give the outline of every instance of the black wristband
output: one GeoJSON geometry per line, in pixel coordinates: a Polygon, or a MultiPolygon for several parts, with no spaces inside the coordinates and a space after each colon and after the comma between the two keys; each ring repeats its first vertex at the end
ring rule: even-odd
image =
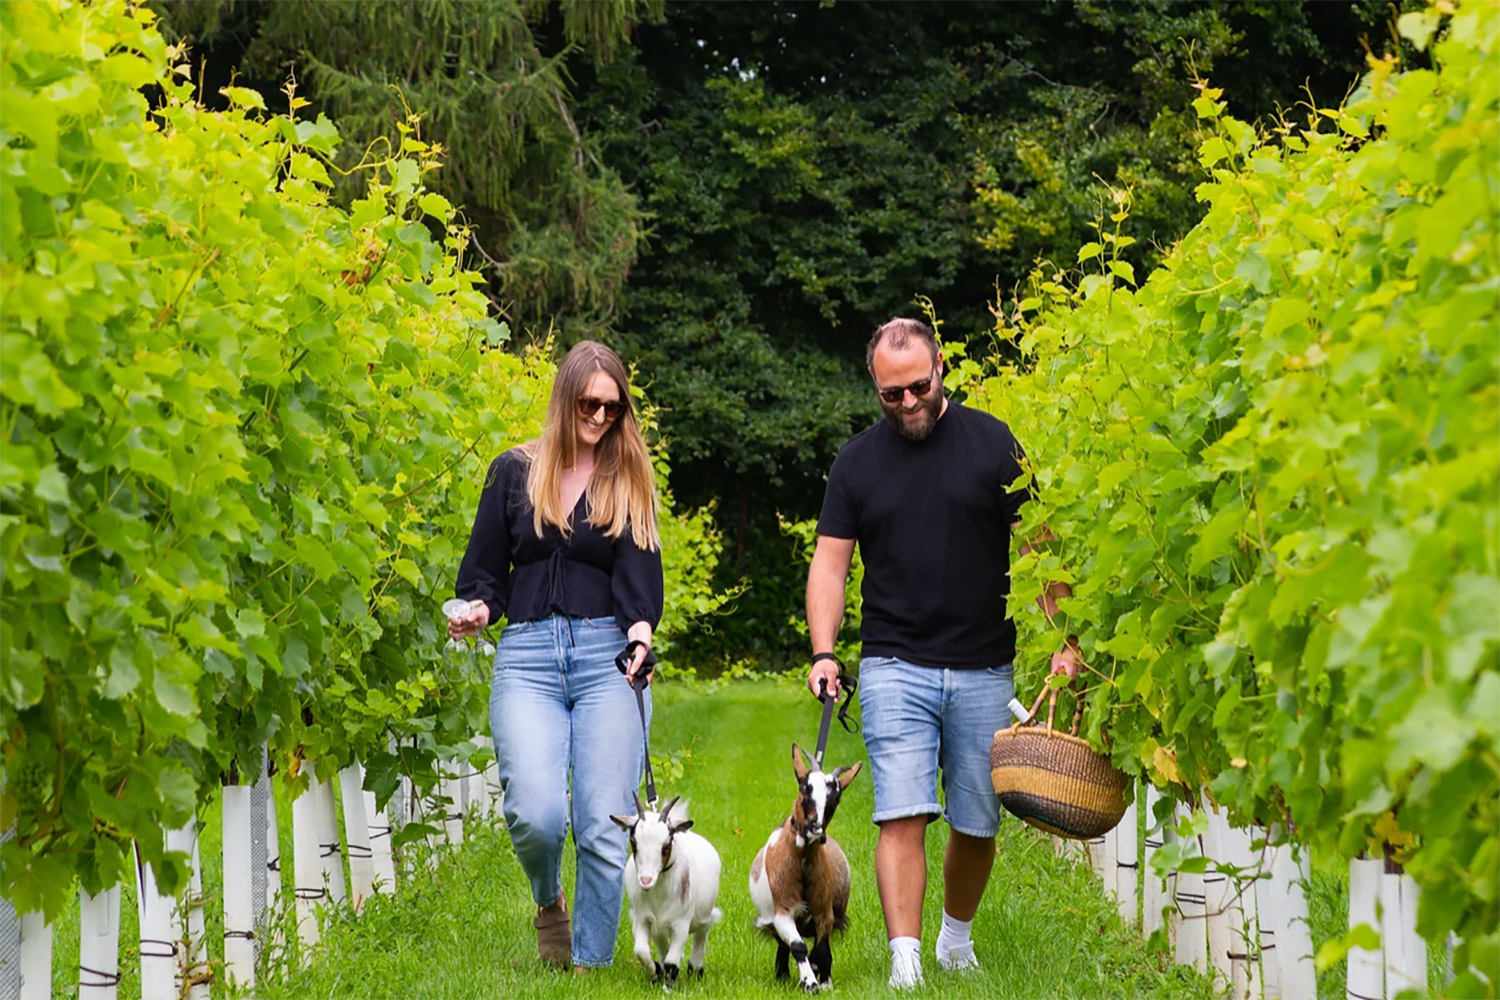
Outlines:
{"type": "Polygon", "coordinates": [[[836,653],[831,652],[823,652],[815,653],[812,657],[810,662],[814,665],[823,660],[832,660],[839,663],[836,653]]]}

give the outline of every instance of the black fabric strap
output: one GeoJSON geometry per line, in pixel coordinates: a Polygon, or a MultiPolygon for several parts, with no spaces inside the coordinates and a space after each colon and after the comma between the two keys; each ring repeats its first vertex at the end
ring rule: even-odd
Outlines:
{"type": "Polygon", "coordinates": [[[827,684],[826,679],[820,679],[820,687],[819,698],[823,705],[819,731],[814,752],[814,760],[817,767],[821,769],[836,704],[836,700],[827,695],[827,684]]]}
{"type": "Polygon", "coordinates": [[[841,671],[839,675],[839,682],[846,695],[838,714],[838,720],[845,731],[851,734],[857,734],[860,730],[857,722],[849,718],[848,712],[857,688],[857,681],[851,676],[841,671]]]}
{"type": "Polygon", "coordinates": [[[649,748],[649,735],[644,704],[644,692],[650,680],[644,676],[639,676],[631,683],[636,699],[643,732],[643,752],[646,794],[646,802],[649,808],[655,809],[659,801],[654,780],[649,748]]]}
{"type": "MultiPolygon", "coordinates": [[[[814,655],[815,664],[819,659],[831,659],[839,666],[838,681],[845,694],[844,700],[838,711],[838,720],[846,731],[852,734],[858,732],[858,725],[850,719],[847,714],[857,687],[857,682],[843,670],[843,665],[832,652],[814,655]]],[[[815,765],[821,770],[837,699],[828,695],[826,679],[820,679],[819,699],[824,704],[814,756],[815,765]]]]}
{"type": "MultiPolygon", "coordinates": [[[[630,682],[635,695],[642,727],[646,792],[646,805],[652,809],[657,808],[658,798],[651,763],[649,748],[649,735],[644,704],[644,692],[649,685],[652,674],[651,669],[642,669],[630,682]]],[[[646,646],[639,640],[630,640],[623,651],[614,660],[619,671],[629,677],[628,666],[637,646],[646,646]]],[[[656,662],[648,649],[646,659],[643,663],[643,667],[648,667],[656,662]]]]}

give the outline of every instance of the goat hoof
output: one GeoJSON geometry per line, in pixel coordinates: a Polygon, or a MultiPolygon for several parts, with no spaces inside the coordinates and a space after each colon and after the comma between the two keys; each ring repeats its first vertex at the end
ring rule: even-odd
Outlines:
{"type": "Polygon", "coordinates": [[[822,988],[820,983],[816,981],[802,981],[802,987],[804,992],[812,994],[818,993],[822,988]]]}
{"type": "Polygon", "coordinates": [[[701,966],[696,967],[689,965],[689,975],[694,976],[701,980],[705,975],[705,968],[701,966]]]}
{"type": "Polygon", "coordinates": [[[659,962],[654,962],[654,972],[652,978],[652,982],[658,982],[662,980],[664,974],[663,965],[659,962]]]}

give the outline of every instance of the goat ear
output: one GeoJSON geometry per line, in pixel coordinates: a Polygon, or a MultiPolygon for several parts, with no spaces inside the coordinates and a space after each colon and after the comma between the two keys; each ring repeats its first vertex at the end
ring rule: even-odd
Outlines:
{"type": "Polygon", "coordinates": [[[670,825],[669,829],[673,835],[687,830],[693,827],[694,821],[690,819],[677,824],[670,825]]]}
{"type": "Polygon", "coordinates": [[[616,824],[627,831],[631,830],[636,824],[638,817],[627,817],[611,814],[609,818],[616,824]]]}
{"type": "Polygon", "coordinates": [[[799,783],[803,782],[806,780],[811,769],[804,754],[795,742],[792,743],[792,753],[794,773],[799,783]]]}
{"type": "Polygon", "coordinates": [[[862,766],[862,762],[857,762],[853,765],[848,767],[841,767],[835,770],[834,777],[836,778],[841,789],[846,789],[853,779],[859,772],[862,766]]]}

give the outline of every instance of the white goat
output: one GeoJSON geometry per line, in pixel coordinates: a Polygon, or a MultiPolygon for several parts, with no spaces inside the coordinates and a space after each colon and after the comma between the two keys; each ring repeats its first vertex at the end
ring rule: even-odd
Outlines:
{"type": "Polygon", "coordinates": [[[692,934],[693,944],[688,971],[703,976],[706,942],[710,927],[723,916],[715,904],[720,884],[721,860],[715,848],[702,836],[690,831],[694,821],[684,818],[673,822],[668,815],[681,798],[673,798],[658,813],[643,809],[637,795],[635,817],[612,815],[611,819],[630,834],[630,856],[626,864],[624,878],[634,936],[634,954],[645,969],[669,988],[676,982],[688,936],[692,934]],[[652,959],[652,942],[662,957],[661,963],[652,959]]]}

